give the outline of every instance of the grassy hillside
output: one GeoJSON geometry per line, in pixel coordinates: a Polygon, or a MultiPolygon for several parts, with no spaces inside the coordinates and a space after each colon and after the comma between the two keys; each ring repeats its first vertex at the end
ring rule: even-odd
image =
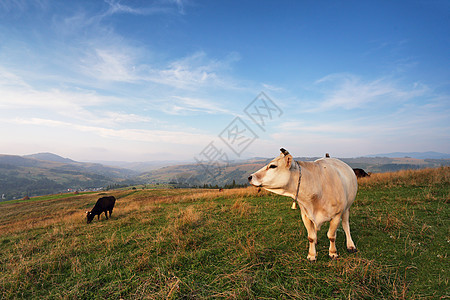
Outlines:
{"type": "Polygon", "coordinates": [[[338,229],[337,245],[341,257],[333,262],[327,258],[328,244],[325,225],[319,233],[318,261],[312,264],[306,260],[308,243],[299,212],[290,209],[291,199],[250,188],[220,192],[209,190],[143,190],[115,191],[108,193],[117,197],[116,207],[110,220],[101,219],[90,224],[85,224],[84,211],[93,206],[99,194],[78,195],[65,198],[40,200],[24,203],[0,203],[0,299],[25,298],[56,299],[60,298],[159,299],[201,298],[268,299],[359,299],[363,298],[390,299],[437,299],[450,297],[449,288],[450,268],[448,260],[450,236],[450,167],[427,170],[380,174],[361,180],[357,199],[351,210],[350,219],[353,238],[359,251],[353,255],[345,252],[345,238],[342,228],[338,229]]]}

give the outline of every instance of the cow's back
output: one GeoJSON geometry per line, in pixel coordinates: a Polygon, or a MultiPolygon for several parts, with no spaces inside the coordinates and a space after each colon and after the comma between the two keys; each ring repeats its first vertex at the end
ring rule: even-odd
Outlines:
{"type": "Polygon", "coordinates": [[[339,189],[343,192],[347,202],[347,207],[349,207],[353,202],[356,196],[357,190],[357,179],[355,174],[352,168],[341,160],[333,158],[322,158],[315,161],[314,163],[318,164],[321,168],[320,168],[324,173],[324,177],[326,181],[323,186],[326,191],[328,183],[332,185],[329,193],[335,194],[339,189]]]}
{"type": "Polygon", "coordinates": [[[94,208],[95,209],[100,211],[109,210],[113,208],[116,200],[114,196],[107,196],[99,198],[94,208]]]}

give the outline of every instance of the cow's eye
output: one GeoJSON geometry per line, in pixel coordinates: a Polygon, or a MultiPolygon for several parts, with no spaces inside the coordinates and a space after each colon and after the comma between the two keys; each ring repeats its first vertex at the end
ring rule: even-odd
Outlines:
{"type": "Polygon", "coordinates": [[[276,167],[278,166],[273,164],[268,167],[271,169],[278,168],[276,167]]]}

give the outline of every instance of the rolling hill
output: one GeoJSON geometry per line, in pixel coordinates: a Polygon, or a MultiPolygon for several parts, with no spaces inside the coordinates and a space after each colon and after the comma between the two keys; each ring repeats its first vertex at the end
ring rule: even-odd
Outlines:
{"type": "Polygon", "coordinates": [[[64,158],[55,154],[46,152],[44,153],[40,153],[28,155],[24,155],[23,158],[31,158],[43,161],[57,162],[64,163],[76,163],[75,161],[68,158],[64,158]]]}
{"type": "Polygon", "coordinates": [[[0,201],[21,198],[27,195],[34,196],[73,190],[93,189],[107,186],[108,185],[120,183],[135,177],[138,173],[131,170],[109,167],[98,164],[78,162],[49,153],[38,154],[25,156],[5,155],[0,155],[0,201]]]}

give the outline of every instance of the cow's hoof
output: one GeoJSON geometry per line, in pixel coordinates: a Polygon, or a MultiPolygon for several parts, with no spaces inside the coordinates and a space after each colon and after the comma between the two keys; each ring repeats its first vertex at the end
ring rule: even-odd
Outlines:
{"type": "Polygon", "coordinates": [[[357,251],[358,250],[354,247],[349,248],[347,249],[348,253],[356,253],[357,251]]]}
{"type": "Polygon", "coordinates": [[[314,256],[308,255],[307,258],[308,261],[312,262],[316,262],[316,257],[314,256]]]}
{"type": "Polygon", "coordinates": [[[333,260],[337,260],[339,256],[337,253],[333,253],[335,254],[329,254],[330,259],[333,260]]]}

